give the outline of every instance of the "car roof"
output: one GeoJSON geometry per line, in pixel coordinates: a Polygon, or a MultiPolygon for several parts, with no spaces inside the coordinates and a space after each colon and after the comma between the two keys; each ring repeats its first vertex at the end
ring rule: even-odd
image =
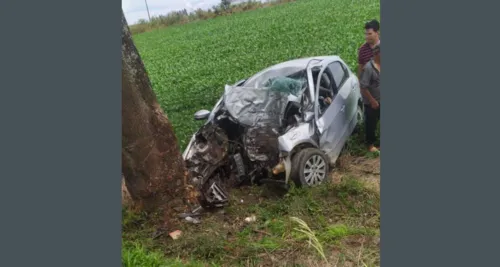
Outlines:
{"type": "Polygon", "coordinates": [[[315,65],[325,60],[340,60],[340,56],[324,56],[308,57],[300,58],[279,63],[271,66],[259,72],[248,78],[245,82],[246,86],[250,83],[254,83],[268,76],[273,76],[278,74],[276,73],[281,73],[278,75],[289,75],[296,72],[306,69],[310,61],[314,59],[319,60],[315,65]]]}
{"type": "Polygon", "coordinates": [[[301,58],[283,62],[269,67],[262,71],[266,71],[274,69],[287,68],[301,68],[305,69],[310,61],[313,59],[316,59],[321,61],[326,60],[336,60],[341,58],[338,56],[317,56],[315,57],[309,57],[301,58]]]}

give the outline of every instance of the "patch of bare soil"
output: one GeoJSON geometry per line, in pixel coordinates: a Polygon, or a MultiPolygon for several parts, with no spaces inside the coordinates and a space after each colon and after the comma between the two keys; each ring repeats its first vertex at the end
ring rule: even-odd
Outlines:
{"type": "MultiPolygon", "coordinates": [[[[201,224],[189,223],[183,220],[179,228],[165,230],[165,234],[154,241],[156,246],[161,247],[167,257],[179,257],[187,259],[189,254],[196,255],[199,260],[216,259],[221,266],[260,266],[264,267],[287,266],[350,267],[380,266],[379,249],[380,236],[375,232],[379,227],[379,216],[370,201],[377,202],[371,195],[353,193],[353,195],[340,194],[330,187],[311,189],[311,194],[301,193],[283,196],[265,186],[259,187],[250,186],[232,190],[230,194],[230,205],[222,210],[200,216],[201,224]],[[318,238],[322,239],[322,244],[328,263],[322,261],[315,249],[307,244],[307,240],[298,238],[294,229],[298,226],[288,221],[290,216],[298,217],[305,220],[318,238]],[[167,234],[175,230],[182,230],[182,236],[175,241],[167,234]],[[251,222],[246,220],[255,215],[255,220],[251,222]]],[[[350,179],[359,179],[362,183],[380,193],[380,159],[347,155],[343,155],[337,162],[337,166],[330,175],[334,184],[350,179]]],[[[144,229],[140,235],[150,237],[153,229],[144,229]]],[[[123,196],[127,196],[126,188],[122,187],[123,196]]]]}
{"type": "Polygon", "coordinates": [[[338,159],[338,167],[333,170],[331,174],[332,179],[334,183],[340,183],[344,177],[350,177],[359,179],[366,183],[366,184],[380,193],[380,158],[354,157],[349,155],[345,155],[338,159]]]}

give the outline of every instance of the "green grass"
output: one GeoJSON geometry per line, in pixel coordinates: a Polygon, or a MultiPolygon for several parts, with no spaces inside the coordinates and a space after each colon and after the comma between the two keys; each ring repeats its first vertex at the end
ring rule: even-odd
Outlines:
{"type": "Polygon", "coordinates": [[[379,0],[359,0],[355,1],[335,0],[302,0],[296,2],[245,12],[223,17],[176,26],[136,35],[133,37],[142,57],[160,103],[172,122],[181,147],[184,148],[192,134],[202,124],[193,120],[193,113],[200,109],[211,109],[223,91],[225,83],[232,83],[249,76],[271,65],[284,61],[301,57],[335,54],[341,56],[354,71],[356,69],[356,50],[363,42],[363,23],[370,19],[379,18],[379,0]]]}
{"type": "Polygon", "coordinates": [[[147,251],[144,246],[139,243],[135,242],[124,242],[122,245],[122,267],[182,267],[184,266],[189,267],[202,267],[207,266],[200,262],[194,260],[192,261],[187,261],[176,258],[167,258],[161,253],[157,251],[147,251]]]}
{"type": "Polygon", "coordinates": [[[232,191],[230,206],[221,213],[208,214],[202,217],[202,223],[198,225],[181,222],[179,228],[183,233],[180,239],[172,240],[167,234],[155,240],[150,239],[154,230],[154,219],[144,214],[139,215],[125,211],[123,225],[124,253],[122,257],[124,262],[132,262],[130,266],[178,266],[181,262],[187,266],[257,266],[264,263],[285,263],[289,266],[308,266],[312,262],[319,263],[327,261],[330,263],[341,262],[363,263],[367,266],[380,266],[377,240],[380,226],[378,193],[369,189],[356,178],[347,178],[339,184],[327,184],[309,189],[294,188],[284,196],[279,196],[264,187],[254,187],[232,191]],[[252,223],[246,223],[243,219],[254,214],[258,220],[252,223]],[[302,226],[293,218],[302,219],[309,229],[302,226]],[[201,261],[208,265],[199,265],[201,261]]]}

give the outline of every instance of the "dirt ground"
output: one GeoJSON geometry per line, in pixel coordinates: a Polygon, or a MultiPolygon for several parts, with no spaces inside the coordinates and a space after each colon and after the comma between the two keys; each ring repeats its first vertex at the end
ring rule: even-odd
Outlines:
{"type": "MultiPolygon", "coordinates": [[[[341,200],[338,191],[343,189],[342,184],[350,180],[361,180],[365,186],[374,189],[375,196],[380,194],[380,158],[343,155],[337,162],[337,166],[330,175],[334,185],[322,188],[315,188],[311,194],[304,193],[283,198],[270,193],[264,188],[256,187],[240,188],[231,192],[230,205],[219,212],[201,216],[202,224],[179,223],[179,228],[166,230],[166,233],[175,230],[182,230],[182,238],[174,241],[166,234],[152,243],[169,258],[180,256],[186,259],[191,255],[198,255],[198,259],[216,259],[226,263],[220,266],[328,266],[349,267],[380,266],[379,245],[380,239],[379,234],[367,234],[379,230],[378,200],[363,192],[346,196],[341,200]],[[322,240],[328,263],[323,263],[311,247],[294,236],[293,226],[287,221],[290,216],[303,218],[322,240]],[[258,221],[251,223],[245,222],[245,218],[255,214],[258,221]]],[[[153,229],[141,228],[127,231],[127,235],[142,236],[141,240],[147,240],[153,229]]],[[[124,196],[129,195],[122,183],[122,192],[124,196]]]]}
{"type": "MultiPolygon", "coordinates": [[[[354,177],[361,179],[378,192],[380,193],[380,158],[355,157],[348,155],[344,155],[338,159],[338,166],[332,171],[331,176],[333,183],[339,183],[342,179],[342,178],[347,176],[354,177]]],[[[124,182],[124,178],[122,176],[122,182],[121,186],[122,194],[122,204],[129,204],[131,201],[130,196],[127,190],[124,182]]]]}
{"type": "Polygon", "coordinates": [[[334,183],[339,183],[342,179],[342,178],[347,176],[354,177],[360,179],[379,193],[380,193],[380,157],[375,158],[361,157],[344,156],[338,159],[338,164],[339,166],[332,171],[331,176],[334,183]]]}

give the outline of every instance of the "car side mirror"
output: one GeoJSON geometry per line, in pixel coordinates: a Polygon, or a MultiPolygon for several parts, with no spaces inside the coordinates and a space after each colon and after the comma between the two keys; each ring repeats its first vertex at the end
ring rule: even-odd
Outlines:
{"type": "Polygon", "coordinates": [[[210,114],[210,111],[206,110],[201,110],[197,111],[194,115],[194,119],[197,120],[203,120],[208,118],[210,114]]]}

